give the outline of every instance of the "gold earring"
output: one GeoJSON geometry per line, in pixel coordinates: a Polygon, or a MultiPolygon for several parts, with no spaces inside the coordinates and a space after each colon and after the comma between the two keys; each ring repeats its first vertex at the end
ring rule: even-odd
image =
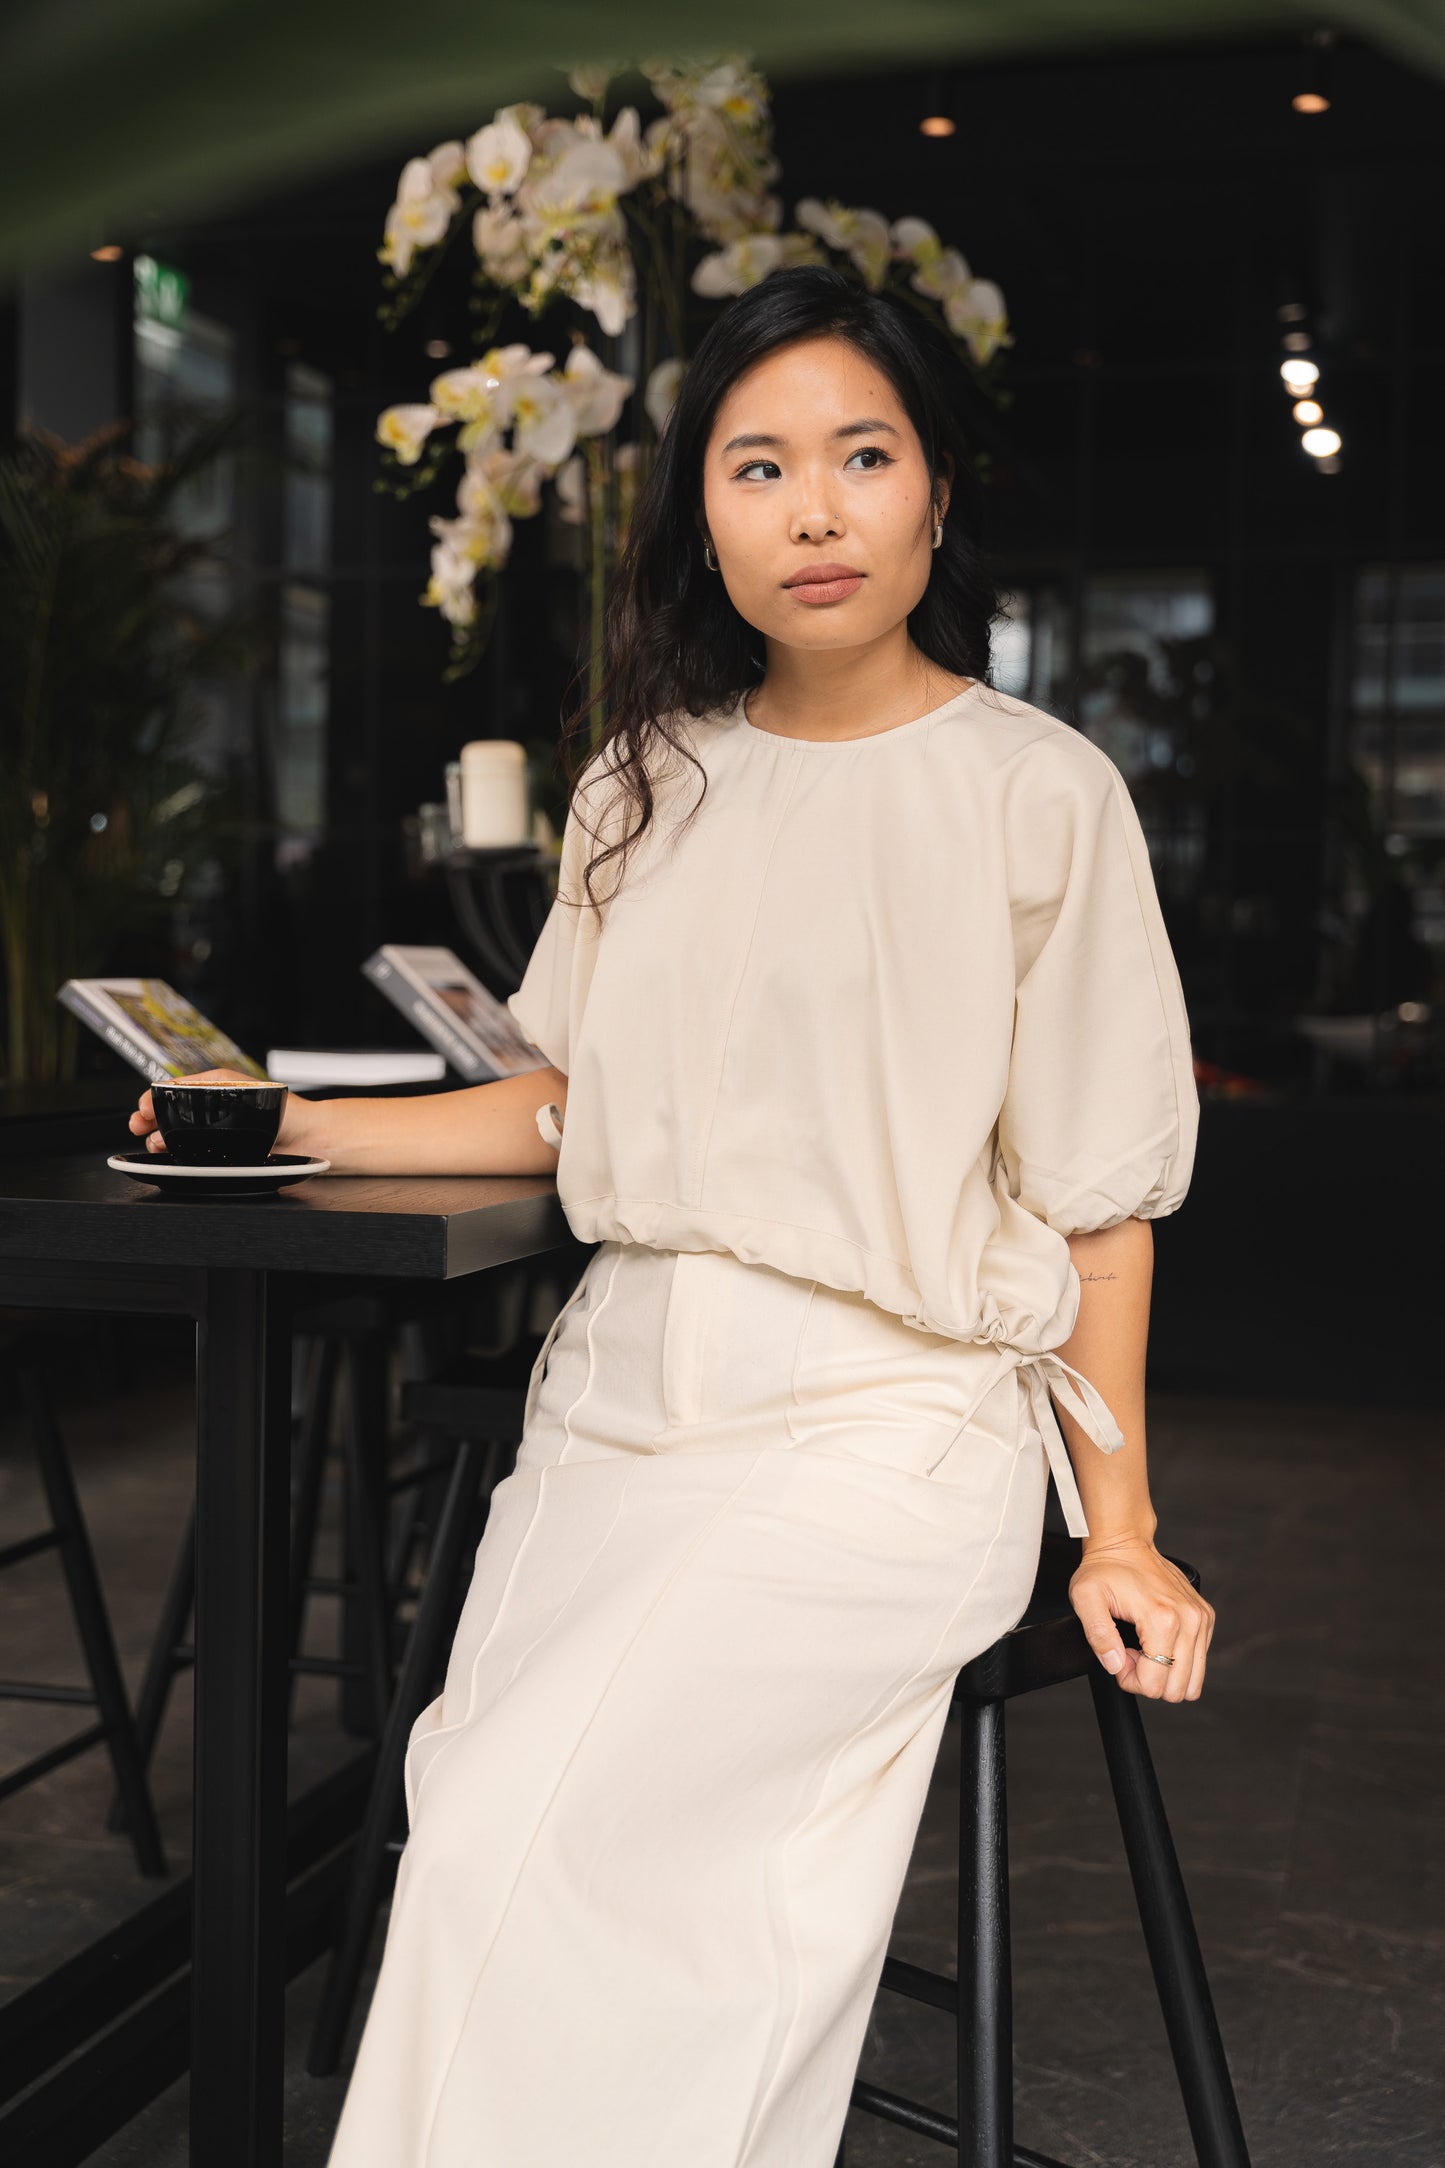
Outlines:
{"type": "Polygon", "coordinates": [[[943,534],[943,525],[941,518],[934,525],[932,548],[936,550],[941,546],[943,534]]]}
{"type": "Polygon", "coordinates": [[[703,549],[705,565],[709,571],[715,572],[719,569],[717,561],[713,555],[709,539],[704,537],[703,549]]]}

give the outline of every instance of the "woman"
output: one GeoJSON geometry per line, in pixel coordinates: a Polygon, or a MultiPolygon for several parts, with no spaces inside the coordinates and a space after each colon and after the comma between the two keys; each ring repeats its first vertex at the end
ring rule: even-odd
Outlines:
{"type": "Polygon", "coordinates": [[[829,2168],[957,1670],[1022,1615],[1035,1577],[1050,1464],[1082,1556],[1069,1590],[1092,1647],[1124,1691],[1175,1702],[1199,1697],[1214,1614],[1155,1547],[1142,1414],[1152,1220],[1184,1197],[1197,1115],[1185,1014],[1137,820],[1117,771],[1082,735],[987,686],[993,593],[980,562],[943,350],[897,303],[814,267],[775,273],[718,318],[686,371],[609,605],[607,734],[579,777],[564,833],[559,892],[510,1010],[550,1066],[502,1082],[408,1102],[289,1103],[282,1145],[353,1171],[531,1173],[553,1165],[572,1230],[597,1246],[537,1357],[515,1469],[496,1488],[441,1694],[415,1722],[405,1767],[409,1823],[381,1967],[329,2168],[829,2168]],[[1143,1653],[1123,1649],[1116,1619],[1135,1621],[1143,1653]]]}

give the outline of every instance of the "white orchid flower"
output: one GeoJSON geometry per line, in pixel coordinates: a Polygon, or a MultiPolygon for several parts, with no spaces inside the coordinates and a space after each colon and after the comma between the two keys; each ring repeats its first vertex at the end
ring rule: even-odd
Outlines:
{"type": "Polygon", "coordinates": [[[556,377],[533,375],[520,378],[510,386],[514,448],[551,467],[557,467],[573,449],[578,434],[575,409],[556,377]]]}
{"type": "Polygon", "coordinates": [[[530,455],[497,445],[469,460],[457,493],[458,508],[466,518],[494,514],[497,508],[514,518],[534,516],[540,509],[542,484],[550,469],[530,455]]]}
{"type": "Polygon", "coordinates": [[[429,160],[415,157],[403,168],[395,201],[388,211],[379,258],[400,277],[406,276],[417,250],[435,245],[444,235],[461,201],[453,188],[438,185],[429,160]]]}
{"type": "MultiPolygon", "coordinates": [[[[475,570],[500,566],[506,559],[512,543],[512,524],[494,491],[477,494],[475,511],[452,520],[433,515],[428,524],[438,538],[442,557],[442,577],[450,583],[460,582],[463,566],[475,570]]],[[[433,572],[438,570],[438,552],[433,550],[433,572]]]]}
{"type": "Polygon", "coordinates": [[[1006,333],[1007,317],[1003,294],[993,281],[981,279],[970,282],[967,288],[950,296],[944,303],[945,317],[952,331],[966,340],[973,358],[981,366],[985,366],[999,348],[1015,343],[1006,333]]]}
{"type": "Polygon", "coordinates": [[[909,283],[918,291],[929,297],[946,303],[950,297],[964,291],[972,281],[972,273],[966,260],[957,249],[951,247],[940,250],[936,256],[926,259],[914,273],[909,283]]]}
{"type": "Polygon", "coordinates": [[[574,94],[595,104],[603,98],[609,82],[618,71],[618,64],[614,61],[579,65],[570,70],[566,78],[568,86],[574,94]]]}
{"type": "Polygon", "coordinates": [[[592,311],[602,331],[610,336],[618,336],[635,312],[636,299],[635,270],[630,252],[619,246],[600,251],[589,269],[569,281],[572,297],[579,305],[592,311]]]}
{"type": "Polygon", "coordinates": [[[480,364],[473,364],[442,372],[432,382],[430,389],[432,403],[447,419],[471,423],[483,422],[503,427],[506,417],[505,401],[498,401],[499,378],[480,364]]]}
{"type": "Polygon", "coordinates": [[[750,234],[737,239],[716,254],[703,258],[696,267],[690,282],[693,291],[709,299],[740,294],[758,283],[777,267],[783,258],[780,238],[770,234],[750,234]]]}
{"type": "Polygon", "coordinates": [[[682,358],[672,357],[658,363],[650,373],[644,395],[644,408],[659,438],[674,407],[687,364],[682,358]]]}
{"type": "Polygon", "coordinates": [[[554,482],[560,518],[567,524],[580,525],[585,523],[587,512],[587,491],[585,462],[581,454],[573,454],[557,471],[554,482]]]}
{"type": "Polygon", "coordinates": [[[458,449],[467,454],[485,452],[516,419],[519,388],[544,376],[553,368],[555,357],[549,352],[534,352],[522,341],[487,350],[476,364],[444,373],[431,385],[433,401],[464,424],[456,440],[458,449]]]}
{"type": "Polygon", "coordinates": [[[513,116],[500,115],[469,138],[465,148],[466,167],[476,185],[490,196],[505,196],[513,193],[526,175],[533,155],[532,143],[526,131],[513,116]]]}
{"type": "Polygon", "coordinates": [[[475,579],[479,561],[461,544],[457,532],[467,524],[461,521],[443,522],[432,520],[432,527],[441,534],[430,555],[430,578],[422,599],[424,605],[437,608],[452,625],[462,627],[474,623],[476,616],[475,579]]]}
{"type": "Polygon", "coordinates": [[[398,184],[396,201],[401,204],[426,203],[437,191],[437,182],[428,158],[418,156],[408,160],[404,166],[398,184]]]}
{"type": "Polygon", "coordinates": [[[862,208],[850,214],[847,252],[871,289],[875,290],[883,284],[891,261],[891,245],[888,222],[877,212],[862,208]]]}
{"type": "Polygon", "coordinates": [[[408,404],[390,407],[379,416],[375,431],[376,440],[393,452],[399,464],[409,466],[416,464],[431,432],[439,425],[451,419],[439,407],[429,404],[408,404]]]}
{"type": "Polygon", "coordinates": [[[664,162],[660,151],[655,148],[649,136],[643,137],[636,107],[626,106],[618,113],[606,138],[607,144],[619,158],[624,174],[623,189],[632,190],[642,180],[658,173],[664,162]]]}
{"type": "Polygon", "coordinates": [[[826,260],[816,239],[810,234],[789,232],[778,236],[780,250],[779,265],[783,266],[818,263],[826,260]]]}
{"type": "Polygon", "coordinates": [[[478,613],[471,572],[459,579],[445,569],[445,553],[435,548],[432,554],[432,574],[422,600],[424,605],[438,607],[444,618],[454,627],[464,628],[475,622],[478,613]]]}
{"type": "Polygon", "coordinates": [[[735,62],[723,62],[710,70],[694,85],[693,96],[697,104],[720,111],[741,128],[753,127],[766,111],[766,93],[761,79],[735,62]]]}
{"type": "Polygon", "coordinates": [[[927,261],[934,260],[941,251],[941,244],[934,228],[926,221],[917,217],[906,217],[894,221],[890,229],[890,242],[895,255],[920,265],[927,261]]]}
{"type": "Polygon", "coordinates": [[[488,453],[467,459],[457,490],[458,511],[467,532],[492,528],[505,510],[500,493],[493,478],[498,460],[507,461],[513,456],[500,447],[494,447],[488,453]]]}
{"type": "Polygon", "coordinates": [[[832,249],[847,254],[862,274],[867,284],[875,290],[884,281],[893,251],[891,228],[881,214],[870,209],[850,209],[831,199],[826,203],[814,197],[803,198],[794,209],[797,226],[815,233],[832,249]]]}
{"type": "Polygon", "coordinates": [[[473,219],[473,243],[478,258],[488,278],[497,285],[508,287],[519,285],[527,276],[531,266],[531,255],[526,243],[526,225],[507,201],[480,206],[473,219]]]}
{"type": "Polygon", "coordinates": [[[511,342],[503,346],[488,349],[481,358],[481,364],[502,384],[524,376],[544,375],[555,366],[555,355],[547,351],[533,350],[524,342],[511,342]]]}
{"type": "Polygon", "coordinates": [[[560,380],[561,388],[573,405],[578,436],[599,435],[615,427],[626,399],[635,387],[635,379],[609,371],[592,349],[580,342],[573,345],[560,380]]]}
{"type": "Polygon", "coordinates": [[[530,175],[526,195],[526,210],[554,229],[572,229],[580,219],[600,218],[614,209],[617,197],[626,185],[625,167],[618,151],[602,140],[589,140],[570,130],[574,140],[541,170],[530,175]]]}
{"type": "Polygon", "coordinates": [[[794,221],[798,228],[816,233],[830,247],[841,250],[845,245],[840,228],[841,206],[811,196],[799,199],[794,208],[794,221]]]}
{"type": "Polygon", "coordinates": [[[449,140],[433,148],[426,160],[431,172],[434,190],[455,192],[466,175],[467,169],[464,145],[458,140],[449,140]]]}

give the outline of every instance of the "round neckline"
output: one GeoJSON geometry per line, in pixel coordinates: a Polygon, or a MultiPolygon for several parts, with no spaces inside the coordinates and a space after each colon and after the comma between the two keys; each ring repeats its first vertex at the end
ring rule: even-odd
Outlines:
{"type": "Polygon", "coordinates": [[[934,723],[950,709],[974,696],[980,689],[980,681],[974,680],[937,707],[905,722],[850,738],[834,739],[810,739],[771,731],[751,722],[746,713],[747,690],[740,696],[733,709],[734,718],[751,736],[783,746],[797,746],[807,751],[828,753],[874,744],[916,731],[926,725],[934,723]]]}

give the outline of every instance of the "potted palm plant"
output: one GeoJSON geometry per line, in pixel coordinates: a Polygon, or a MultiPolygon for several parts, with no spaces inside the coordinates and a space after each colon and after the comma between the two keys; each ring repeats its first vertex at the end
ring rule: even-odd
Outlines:
{"type": "Polygon", "coordinates": [[[184,582],[203,546],[181,535],[172,514],[175,497],[220,448],[218,436],[198,438],[181,458],[149,466],[127,455],[122,422],[77,445],[37,432],[0,452],[0,909],[5,1015],[5,1074],[9,1082],[48,1082],[73,1073],[75,1022],[55,1001],[62,981],[102,969],[117,941],[170,907],[192,855],[213,830],[220,788],[190,756],[191,689],[196,680],[234,667],[248,649],[237,621],[204,616],[187,597],[184,582]]]}

